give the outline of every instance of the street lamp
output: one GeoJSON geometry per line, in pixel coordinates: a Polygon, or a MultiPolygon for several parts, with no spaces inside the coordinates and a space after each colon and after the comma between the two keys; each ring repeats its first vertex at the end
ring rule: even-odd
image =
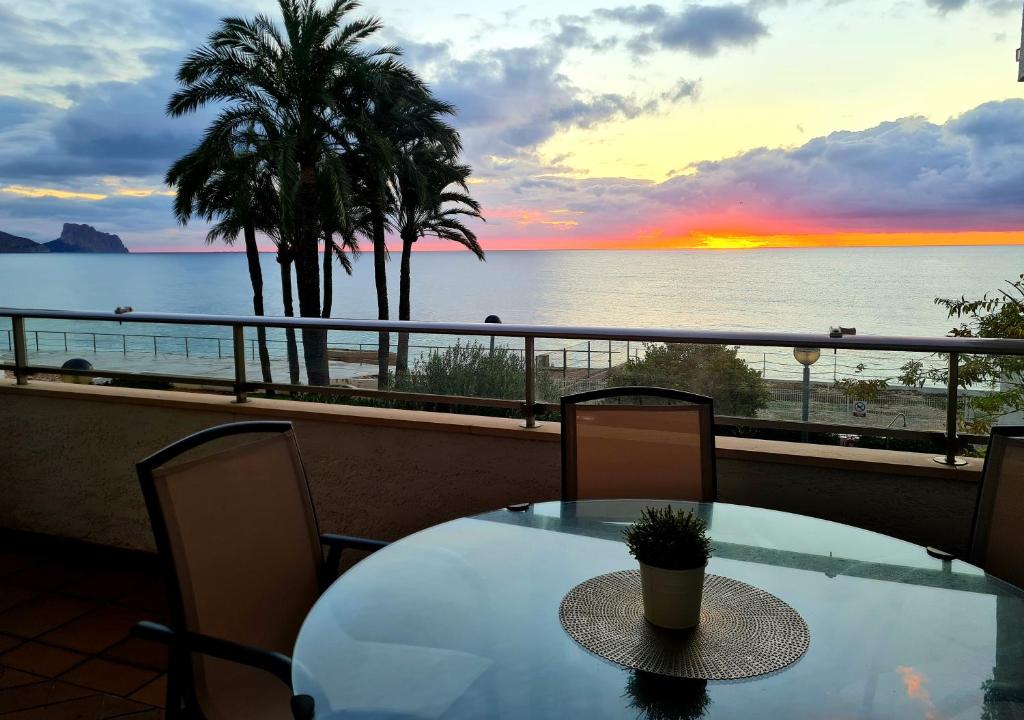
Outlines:
{"type": "MultiPolygon", "coordinates": [[[[794,358],[803,365],[803,385],[802,408],[802,420],[805,424],[809,419],[810,385],[810,366],[819,360],[821,353],[820,348],[796,347],[793,351],[794,358]]],[[[805,430],[801,436],[803,442],[808,442],[808,434],[805,430]]]]}
{"type": "MultiPolygon", "coordinates": [[[[502,322],[499,316],[492,314],[485,317],[484,323],[493,324],[501,324],[502,322]]],[[[493,335],[490,338],[490,354],[493,355],[495,343],[495,339],[493,335]]]]}

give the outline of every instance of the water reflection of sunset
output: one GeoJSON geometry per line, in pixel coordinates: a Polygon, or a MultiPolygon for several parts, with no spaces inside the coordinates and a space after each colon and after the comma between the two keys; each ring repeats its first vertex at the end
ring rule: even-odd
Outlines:
{"type": "Polygon", "coordinates": [[[926,687],[927,680],[926,676],[913,668],[908,666],[899,666],[896,671],[901,675],[907,696],[914,700],[920,701],[925,707],[924,720],[938,720],[939,716],[926,687]]]}

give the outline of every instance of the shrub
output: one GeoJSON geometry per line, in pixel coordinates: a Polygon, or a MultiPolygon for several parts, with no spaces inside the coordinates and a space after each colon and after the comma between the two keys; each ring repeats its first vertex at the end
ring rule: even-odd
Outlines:
{"type": "MultiPolygon", "coordinates": [[[[418,360],[410,372],[397,380],[395,390],[417,393],[521,400],[525,399],[525,381],[526,365],[524,355],[508,347],[497,347],[492,351],[479,343],[457,344],[418,360]]],[[[429,404],[431,409],[469,414],[520,416],[518,411],[497,409],[471,405],[429,404]]],[[[536,376],[536,398],[549,397],[551,381],[547,374],[542,372],[536,376]]]]}
{"type": "Polygon", "coordinates": [[[666,506],[662,508],[647,507],[640,518],[623,532],[631,555],[640,562],[655,567],[672,570],[684,570],[703,567],[711,556],[710,540],[707,536],[707,524],[690,511],[666,506]]]}
{"type": "Polygon", "coordinates": [[[765,381],[758,372],[737,356],[737,348],[714,345],[668,344],[645,344],[644,357],[631,359],[610,374],[609,386],[661,386],[706,395],[714,398],[716,414],[754,417],[759,409],[766,407],[769,397],[765,381]]]}
{"type": "MultiPolygon", "coordinates": [[[[508,347],[496,347],[493,352],[479,343],[457,344],[416,361],[410,371],[391,382],[392,389],[411,393],[521,400],[525,400],[525,360],[522,354],[508,347]]],[[[465,414],[518,417],[522,414],[518,410],[494,408],[475,405],[454,405],[446,403],[410,402],[373,398],[346,397],[320,393],[312,393],[302,396],[304,400],[378,407],[393,407],[465,414]]],[[[552,394],[552,381],[546,373],[540,372],[536,379],[536,397],[545,398],[552,394]]]]}

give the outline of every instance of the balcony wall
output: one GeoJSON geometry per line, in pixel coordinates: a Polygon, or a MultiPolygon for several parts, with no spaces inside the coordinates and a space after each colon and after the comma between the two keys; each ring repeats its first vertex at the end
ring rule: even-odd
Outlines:
{"type": "MultiPolygon", "coordinates": [[[[220,423],[256,419],[293,419],[323,530],[393,539],[442,521],[520,501],[556,499],[559,493],[559,430],[557,424],[526,431],[514,420],[257,399],[240,406],[219,395],[107,388],[36,382],[20,387],[0,379],[0,527],[138,549],[152,549],[152,541],[133,463],[187,433],[220,423]]],[[[861,526],[920,543],[960,549],[966,541],[980,473],[980,461],[955,470],[933,463],[930,457],[908,453],[718,438],[720,499],[801,513],[861,526]]]]}

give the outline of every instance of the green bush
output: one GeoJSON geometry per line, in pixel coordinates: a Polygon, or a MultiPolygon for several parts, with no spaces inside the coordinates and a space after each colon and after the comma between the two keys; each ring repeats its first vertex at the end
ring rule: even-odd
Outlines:
{"type": "MultiPolygon", "coordinates": [[[[422,394],[508,399],[523,401],[525,397],[525,360],[523,354],[507,347],[496,347],[493,352],[479,343],[457,344],[417,360],[409,372],[397,378],[390,377],[390,387],[397,391],[422,394]]],[[[310,393],[301,399],[312,401],[379,407],[401,407],[412,409],[468,414],[513,417],[521,417],[519,410],[494,408],[475,405],[454,405],[446,403],[407,402],[374,398],[346,397],[324,393],[310,393]]],[[[552,382],[546,373],[537,373],[536,397],[543,398],[551,395],[552,382]]]]}
{"type": "Polygon", "coordinates": [[[643,357],[630,359],[627,363],[612,372],[609,379],[609,386],[655,386],[672,388],[709,396],[714,399],[716,414],[755,417],[758,410],[767,406],[769,397],[765,381],[758,372],[737,356],[737,348],[714,345],[670,344],[645,344],[643,357]]]}

